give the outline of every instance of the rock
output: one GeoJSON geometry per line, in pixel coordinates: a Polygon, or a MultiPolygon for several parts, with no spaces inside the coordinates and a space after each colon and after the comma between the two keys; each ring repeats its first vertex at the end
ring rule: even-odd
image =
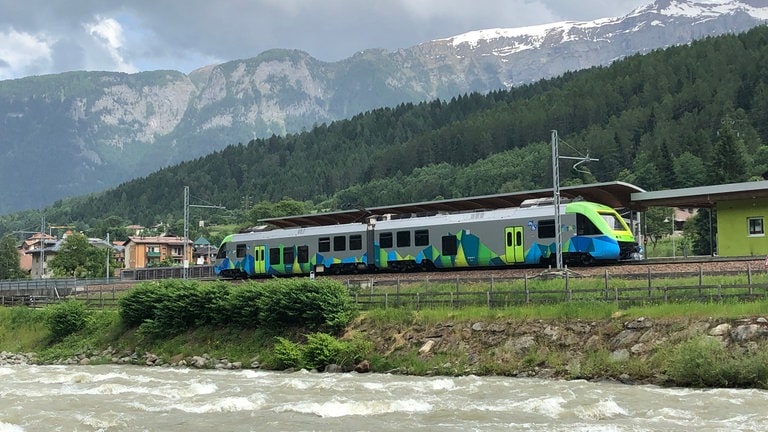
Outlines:
{"type": "Polygon", "coordinates": [[[626,323],[625,328],[630,329],[644,329],[648,328],[652,326],[652,322],[644,317],[640,317],[633,321],[626,323]]]}
{"type": "Polygon", "coordinates": [[[708,333],[711,336],[726,336],[729,332],[731,329],[731,325],[727,323],[723,323],[723,324],[718,325],[710,330],[708,333]]]}
{"type": "Polygon", "coordinates": [[[435,344],[435,340],[428,340],[419,350],[419,354],[422,355],[428,354],[433,348],[435,344]]]}
{"type": "Polygon", "coordinates": [[[370,371],[370,364],[367,360],[363,360],[363,361],[359,363],[354,367],[354,371],[360,373],[369,373],[370,371]]]}

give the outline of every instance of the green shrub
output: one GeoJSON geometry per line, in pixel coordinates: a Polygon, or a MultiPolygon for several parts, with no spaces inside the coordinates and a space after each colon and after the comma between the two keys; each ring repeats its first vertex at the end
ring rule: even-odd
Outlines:
{"type": "Polygon", "coordinates": [[[307,342],[304,348],[304,363],[306,367],[320,371],[324,370],[327,365],[336,364],[339,355],[342,351],[342,347],[340,342],[332,336],[325,333],[314,333],[307,335],[307,342]]]}
{"type": "Polygon", "coordinates": [[[667,361],[667,375],[671,381],[677,385],[695,387],[722,387],[727,386],[727,379],[723,376],[724,366],[731,361],[724,347],[716,339],[706,336],[701,336],[692,339],[678,346],[667,361]]]}
{"type": "Polygon", "coordinates": [[[46,323],[50,332],[51,336],[54,341],[59,341],[70,335],[83,329],[86,327],[89,313],[84,304],[75,300],[67,300],[47,307],[46,323]]]}
{"type": "Polygon", "coordinates": [[[295,368],[299,368],[303,367],[303,354],[301,346],[298,344],[281,337],[276,337],[277,342],[273,349],[274,361],[278,364],[274,365],[277,369],[295,368]]]}
{"type": "Polygon", "coordinates": [[[290,279],[292,280],[277,280],[262,284],[262,293],[258,300],[259,325],[272,328],[303,327],[313,330],[321,329],[333,332],[337,332],[343,329],[351,320],[354,315],[354,307],[344,285],[333,280],[290,279]]]}
{"type": "Polygon", "coordinates": [[[164,296],[164,285],[156,282],[148,282],[139,284],[118,300],[119,311],[121,320],[129,327],[134,327],[139,325],[147,319],[153,319],[156,313],[157,306],[164,296]]]}

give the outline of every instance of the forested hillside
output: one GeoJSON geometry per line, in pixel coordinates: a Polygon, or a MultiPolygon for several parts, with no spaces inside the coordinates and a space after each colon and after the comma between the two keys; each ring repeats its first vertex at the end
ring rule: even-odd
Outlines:
{"type": "Polygon", "coordinates": [[[624,180],[650,190],[742,181],[761,176],[768,170],[768,44],[768,27],[762,26],[747,33],[709,39],[619,61],[608,67],[594,68],[507,91],[464,95],[452,99],[373,110],[348,120],[319,125],[305,133],[254,140],[245,145],[231,146],[208,156],[168,168],[102,193],[59,202],[47,209],[9,215],[0,219],[0,232],[38,228],[42,217],[51,224],[72,224],[98,237],[109,224],[134,223],[150,226],[158,222],[175,222],[183,217],[183,186],[189,186],[197,203],[213,203],[240,210],[240,219],[254,203],[288,198],[307,202],[314,210],[332,210],[551,187],[550,130],[559,131],[562,155],[589,155],[600,160],[588,164],[588,173],[569,169],[565,161],[560,171],[563,184],[624,180]]]}

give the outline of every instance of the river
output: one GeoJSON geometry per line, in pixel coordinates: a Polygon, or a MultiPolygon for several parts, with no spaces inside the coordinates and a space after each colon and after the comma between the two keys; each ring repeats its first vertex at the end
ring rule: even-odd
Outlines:
{"type": "Polygon", "coordinates": [[[92,365],[88,366],[22,366],[0,367],[0,432],[13,431],[315,431],[546,431],[768,431],[768,392],[757,390],[712,389],[702,390],[625,385],[607,382],[565,381],[499,377],[417,377],[381,374],[322,374],[303,371],[288,373],[251,370],[214,370],[116,365],[92,365]]]}

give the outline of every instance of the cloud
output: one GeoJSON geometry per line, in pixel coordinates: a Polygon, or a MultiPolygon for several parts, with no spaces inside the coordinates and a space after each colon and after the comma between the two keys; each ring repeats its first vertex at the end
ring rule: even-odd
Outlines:
{"type": "Polygon", "coordinates": [[[205,0],[168,1],[146,0],[70,0],[66,1],[34,0],[0,0],[0,79],[43,73],[56,73],[68,70],[113,70],[129,72],[138,70],[173,69],[186,72],[209,64],[252,57],[272,48],[300,49],[323,61],[338,61],[367,48],[397,49],[410,47],[429,40],[448,37],[479,29],[520,27],[565,20],[585,20],[622,15],[651,0],[499,0],[328,0],[230,0],[224,3],[205,0]]]}
{"type": "Polygon", "coordinates": [[[7,32],[0,32],[0,79],[7,79],[29,74],[49,68],[52,62],[51,59],[52,54],[51,43],[41,36],[20,32],[10,28],[7,32]]]}
{"type": "Polygon", "coordinates": [[[139,70],[122,56],[121,52],[124,42],[123,28],[117,20],[100,16],[96,16],[94,22],[84,24],[85,30],[94,38],[94,42],[107,52],[113,63],[113,70],[132,73],[139,70]]]}

